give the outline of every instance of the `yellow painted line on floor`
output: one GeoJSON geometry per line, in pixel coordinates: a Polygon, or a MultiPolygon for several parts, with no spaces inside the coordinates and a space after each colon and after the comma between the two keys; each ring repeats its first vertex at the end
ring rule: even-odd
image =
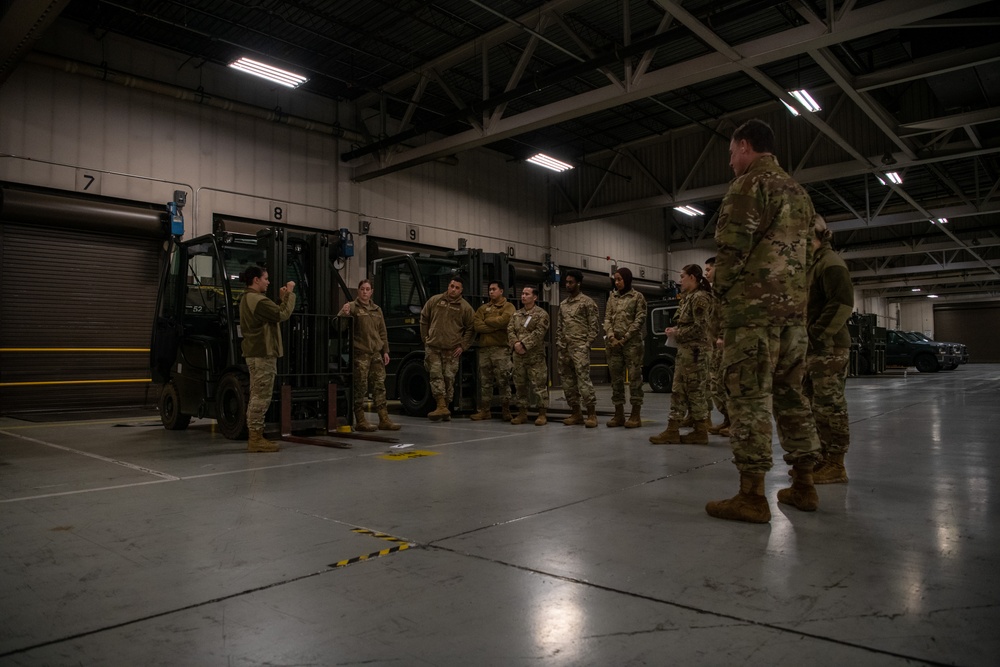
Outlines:
{"type": "Polygon", "coordinates": [[[378,458],[386,460],[405,460],[433,456],[440,455],[440,452],[424,450],[405,450],[407,451],[393,452],[379,455],[378,458]]]}
{"type": "Polygon", "coordinates": [[[33,386],[73,385],[92,384],[109,384],[132,383],[152,383],[151,378],[144,378],[140,379],[104,379],[82,380],[46,381],[22,382],[0,382],[0,387],[33,386]]]}
{"type": "Polygon", "coordinates": [[[6,348],[0,348],[0,353],[7,353],[11,352],[22,353],[53,352],[61,353],[70,352],[138,352],[149,352],[149,348],[119,348],[85,347],[53,348],[45,347],[10,347],[6,348]]]}

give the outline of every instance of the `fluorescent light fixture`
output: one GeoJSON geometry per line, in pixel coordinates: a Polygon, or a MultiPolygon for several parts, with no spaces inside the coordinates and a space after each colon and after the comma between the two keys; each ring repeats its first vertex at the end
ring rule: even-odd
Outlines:
{"type": "Polygon", "coordinates": [[[917,287],[913,288],[911,288],[911,292],[918,292],[922,291],[921,288],[917,287]]]}
{"type": "Polygon", "coordinates": [[[243,57],[229,64],[228,66],[268,80],[275,83],[292,88],[295,88],[308,80],[306,77],[243,57]]]}
{"type": "Polygon", "coordinates": [[[797,90],[788,91],[791,96],[796,99],[806,111],[814,113],[821,110],[820,106],[811,96],[806,90],[801,89],[797,90]]]}
{"type": "Polygon", "coordinates": [[[878,180],[882,185],[886,185],[886,181],[887,180],[895,184],[902,184],[903,181],[901,177],[898,173],[893,171],[894,172],[888,172],[884,175],[885,177],[885,181],[881,176],[877,176],[878,180]]]}
{"type": "Polygon", "coordinates": [[[940,297],[936,294],[930,294],[926,297],[934,299],[938,298],[940,297]]]}
{"type": "Polygon", "coordinates": [[[932,224],[947,224],[949,219],[945,218],[939,218],[935,220],[931,220],[932,224]]]}
{"type": "Polygon", "coordinates": [[[682,206],[674,207],[674,210],[693,217],[698,216],[703,216],[704,212],[698,209],[693,206],[687,205],[682,206]]]}
{"type": "Polygon", "coordinates": [[[789,104],[783,100],[781,100],[784,105],[792,115],[796,117],[800,115],[799,111],[789,104]]]}
{"type": "Polygon", "coordinates": [[[574,166],[541,153],[539,153],[527,159],[526,161],[549,169],[554,171],[561,172],[574,168],[574,166]]]}

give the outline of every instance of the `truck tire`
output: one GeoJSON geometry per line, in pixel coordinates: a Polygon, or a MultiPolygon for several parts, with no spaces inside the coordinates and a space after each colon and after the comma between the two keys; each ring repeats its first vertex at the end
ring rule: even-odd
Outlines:
{"type": "Polygon", "coordinates": [[[424,365],[418,361],[412,361],[404,366],[400,371],[397,380],[397,387],[402,408],[406,414],[416,417],[424,417],[437,406],[431,391],[429,377],[424,365]]]}
{"type": "Polygon", "coordinates": [[[158,403],[158,408],[162,424],[168,430],[183,430],[188,427],[192,418],[191,415],[180,412],[180,403],[179,394],[176,385],[172,382],[168,382],[163,386],[158,403]]]}
{"type": "Polygon", "coordinates": [[[670,393],[672,390],[672,385],[674,373],[674,368],[673,364],[663,362],[659,362],[650,367],[646,375],[651,389],[655,393],[670,393]]]}
{"type": "Polygon", "coordinates": [[[940,370],[940,366],[937,360],[933,355],[924,353],[926,354],[921,354],[916,357],[914,365],[919,372],[926,373],[938,372],[940,370]]]}
{"type": "Polygon", "coordinates": [[[232,440],[241,440],[247,438],[246,412],[249,393],[249,379],[238,373],[226,373],[220,381],[217,390],[215,411],[219,432],[226,438],[232,440]]]}

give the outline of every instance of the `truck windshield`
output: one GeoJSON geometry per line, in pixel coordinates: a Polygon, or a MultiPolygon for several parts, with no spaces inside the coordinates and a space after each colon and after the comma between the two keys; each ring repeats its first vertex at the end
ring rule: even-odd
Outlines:
{"type": "Polygon", "coordinates": [[[433,258],[417,258],[417,262],[421,276],[421,281],[425,287],[427,295],[431,296],[445,292],[458,266],[458,262],[433,258]]]}

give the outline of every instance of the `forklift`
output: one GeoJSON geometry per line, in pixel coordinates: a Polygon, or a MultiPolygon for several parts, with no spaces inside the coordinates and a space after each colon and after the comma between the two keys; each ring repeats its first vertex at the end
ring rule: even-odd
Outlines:
{"type": "Polygon", "coordinates": [[[285,436],[304,431],[331,433],[351,422],[353,349],[351,318],[336,317],[340,305],[352,297],[334,264],[343,261],[342,235],[283,227],[265,227],[253,234],[231,232],[217,226],[214,233],[182,242],[183,226],[173,228],[159,289],[150,350],[151,378],[163,386],[158,405],[162,425],[169,430],[185,430],[193,417],[216,419],[219,432],[228,439],[247,438],[246,412],[249,390],[249,373],[242,352],[238,302],[247,289],[240,277],[249,266],[266,266],[271,281],[268,297],[277,302],[277,288],[292,279],[296,284],[297,305],[289,320],[281,324],[285,355],[278,360],[276,389],[266,419],[265,431],[285,436]]]}

